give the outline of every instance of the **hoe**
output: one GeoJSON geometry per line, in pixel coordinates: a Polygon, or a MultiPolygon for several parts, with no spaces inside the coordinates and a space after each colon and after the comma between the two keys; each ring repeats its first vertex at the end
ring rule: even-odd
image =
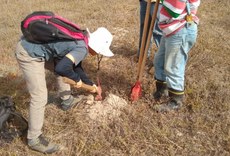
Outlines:
{"type": "MultiPolygon", "coordinates": [[[[102,95],[102,90],[99,78],[97,76],[97,81],[98,85],[97,94],[95,98],[96,101],[102,101],[102,97],[101,93],[102,95]]],[[[82,88],[88,91],[91,91],[95,89],[94,86],[88,85],[84,83],[83,82],[81,88],[82,88]]],[[[73,86],[77,84],[76,83],[75,81],[70,79],[66,77],[63,77],[63,80],[64,82],[69,84],[73,86]]]]}

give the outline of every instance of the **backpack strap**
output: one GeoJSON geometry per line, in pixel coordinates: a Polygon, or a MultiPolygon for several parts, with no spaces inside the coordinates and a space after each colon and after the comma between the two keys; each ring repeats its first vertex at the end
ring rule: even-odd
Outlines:
{"type": "Polygon", "coordinates": [[[6,126],[4,126],[0,132],[0,140],[3,140],[9,143],[9,142],[13,141],[14,138],[22,136],[27,133],[28,127],[28,122],[21,114],[17,112],[12,112],[11,110],[10,115],[11,115],[15,118],[16,116],[19,120],[21,126],[23,124],[26,126],[21,129],[17,129],[9,128],[6,126]]]}
{"type": "Polygon", "coordinates": [[[21,123],[22,121],[25,125],[25,127],[24,128],[20,130],[21,134],[25,134],[23,133],[27,132],[28,128],[28,121],[22,116],[23,115],[17,112],[11,112],[11,114],[19,118],[21,123]]]}
{"type": "Polygon", "coordinates": [[[22,136],[27,131],[28,127],[28,123],[26,119],[20,113],[16,111],[15,105],[11,97],[9,96],[2,96],[4,97],[0,97],[0,104],[1,108],[0,117],[1,117],[0,124],[0,140],[6,141],[7,142],[11,142],[15,137],[22,136]],[[9,125],[14,119],[16,123],[16,121],[20,123],[15,124],[15,128],[10,127],[9,125]]]}

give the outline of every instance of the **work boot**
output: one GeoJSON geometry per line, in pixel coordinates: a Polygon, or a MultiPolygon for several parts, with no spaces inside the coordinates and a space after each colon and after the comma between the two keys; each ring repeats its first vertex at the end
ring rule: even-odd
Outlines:
{"type": "Polygon", "coordinates": [[[153,95],[154,99],[157,101],[161,99],[161,97],[167,97],[168,95],[167,83],[164,81],[156,80],[156,91],[153,95]]]}
{"type": "Polygon", "coordinates": [[[50,154],[55,152],[59,150],[60,149],[59,145],[48,142],[41,134],[38,138],[34,139],[28,139],[28,146],[33,150],[47,154],[50,154]]]}
{"type": "Polygon", "coordinates": [[[79,97],[76,98],[71,95],[70,95],[69,99],[65,100],[62,101],[60,106],[62,110],[66,111],[72,108],[78,104],[82,99],[83,98],[79,97]]]}
{"type": "Polygon", "coordinates": [[[156,110],[158,112],[168,112],[174,110],[178,110],[182,107],[183,103],[183,100],[184,92],[170,92],[170,89],[169,92],[169,97],[170,97],[169,101],[168,101],[165,103],[153,106],[154,110],[156,110]]]}

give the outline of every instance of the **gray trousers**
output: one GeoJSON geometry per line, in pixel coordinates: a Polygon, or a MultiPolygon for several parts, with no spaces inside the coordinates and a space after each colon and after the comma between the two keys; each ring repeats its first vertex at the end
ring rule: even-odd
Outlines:
{"type": "MultiPolygon", "coordinates": [[[[28,118],[29,126],[27,138],[32,139],[36,138],[40,135],[42,134],[42,129],[44,121],[45,104],[46,106],[48,98],[48,93],[46,83],[46,74],[45,76],[46,67],[49,67],[49,69],[52,69],[52,64],[50,67],[50,64],[46,66],[48,62],[45,62],[45,60],[40,58],[34,58],[30,57],[23,47],[21,46],[21,42],[18,42],[16,49],[16,53],[15,53],[19,66],[23,73],[30,96],[29,113],[29,120],[28,118]]],[[[64,100],[68,99],[70,97],[71,91],[70,85],[65,83],[62,81],[62,77],[57,75],[56,78],[57,78],[58,92],[61,99],[64,100]]]]}

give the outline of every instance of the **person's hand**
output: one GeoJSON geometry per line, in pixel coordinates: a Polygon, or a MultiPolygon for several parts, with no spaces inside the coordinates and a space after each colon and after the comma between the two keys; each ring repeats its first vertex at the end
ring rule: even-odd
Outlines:
{"type": "Polygon", "coordinates": [[[80,80],[77,82],[76,83],[74,86],[74,87],[79,88],[83,87],[82,86],[82,81],[80,80]]]}
{"type": "Polygon", "coordinates": [[[94,83],[93,87],[95,88],[91,91],[89,92],[93,93],[97,93],[98,88],[94,83]]]}

